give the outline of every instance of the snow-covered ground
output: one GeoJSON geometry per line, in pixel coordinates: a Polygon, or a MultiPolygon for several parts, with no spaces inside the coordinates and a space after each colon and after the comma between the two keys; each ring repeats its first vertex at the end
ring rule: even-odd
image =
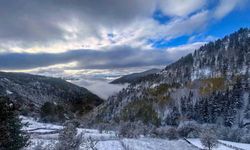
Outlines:
{"type": "MultiPolygon", "coordinates": [[[[186,141],[181,139],[179,140],[171,140],[152,138],[140,137],[142,138],[134,139],[118,138],[115,132],[109,131],[105,131],[101,133],[97,130],[91,129],[85,129],[79,128],[77,133],[84,133],[84,137],[90,137],[97,141],[96,148],[99,150],[128,150],[126,149],[133,150],[197,150],[203,148],[201,144],[199,139],[189,139],[187,140],[193,144],[190,144],[186,141]]],[[[22,122],[30,124],[22,129],[32,133],[30,141],[32,143],[24,150],[32,150],[35,146],[39,144],[47,147],[56,143],[58,139],[58,132],[54,132],[63,128],[62,126],[44,123],[40,123],[36,121],[32,118],[22,117],[22,122]]],[[[226,145],[221,144],[214,150],[233,150],[236,148],[248,150],[250,149],[250,144],[246,144],[224,141],[221,140],[220,142],[226,145]],[[230,146],[235,147],[230,149],[230,146]]]]}
{"type": "Polygon", "coordinates": [[[243,149],[248,150],[250,149],[250,144],[240,143],[233,142],[221,140],[219,140],[220,142],[226,144],[226,145],[230,145],[235,147],[243,149]]]}
{"type": "MultiPolygon", "coordinates": [[[[250,150],[250,144],[240,143],[232,142],[221,140],[219,140],[219,145],[218,143],[217,147],[213,148],[213,150],[250,150]]],[[[186,139],[194,145],[202,149],[203,148],[204,148],[201,143],[200,140],[201,139],[186,139]]]]}

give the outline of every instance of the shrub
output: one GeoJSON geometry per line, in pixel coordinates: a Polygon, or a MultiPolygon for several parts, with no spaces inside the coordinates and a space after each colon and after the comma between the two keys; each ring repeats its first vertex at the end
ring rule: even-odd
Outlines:
{"type": "Polygon", "coordinates": [[[221,126],[217,128],[216,129],[216,134],[218,138],[224,140],[228,140],[229,138],[229,134],[231,129],[228,127],[221,126]]]}
{"type": "Polygon", "coordinates": [[[217,136],[221,139],[231,141],[237,142],[241,142],[243,135],[247,134],[249,132],[247,132],[242,128],[235,128],[223,127],[219,127],[221,128],[217,128],[217,136]]]}
{"type": "Polygon", "coordinates": [[[112,128],[112,126],[110,124],[106,123],[99,123],[99,125],[98,123],[96,127],[100,133],[102,133],[107,130],[111,130],[112,128]]]}
{"type": "Polygon", "coordinates": [[[211,128],[214,129],[216,132],[216,134],[219,139],[230,141],[236,142],[249,143],[250,143],[250,133],[249,129],[245,128],[237,128],[235,127],[233,128],[221,126],[217,127],[219,126],[213,126],[215,127],[210,127],[211,130],[211,128]]]}
{"type": "Polygon", "coordinates": [[[63,107],[61,105],[57,105],[53,103],[49,102],[45,102],[40,109],[40,116],[42,121],[47,122],[63,122],[65,120],[65,116],[64,115],[65,111],[63,107]]]}
{"type": "Polygon", "coordinates": [[[33,149],[34,150],[45,150],[44,145],[43,147],[44,142],[38,142],[33,149]]]}
{"type": "Polygon", "coordinates": [[[20,120],[17,113],[17,109],[15,105],[7,98],[3,97],[0,97],[0,149],[18,150],[27,145],[27,140],[28,142],[29,137],[26,133],[21,130],[21,129],[23,125],[20,120]]]}
{"type": "Polygon", "coordinates": [[[241,142],[246,143],[250,143],[250,134],[249,133],[244,135],[243,135],[241,139],[241,142]]]}
{"type": "Polygon", "coordinates": [[[55,144],[55,142],[53,142],[49,144],[47,144],[42,141],[37,141],[39,142],[33,143],[35,145],[29,149],[36,150],[62,150],[60,149],[59,149],[58,145],[55,144]]]}
{"type": "Polygon", "coordinates": [[[177,128],[171,127],[159,127],[161,128],[157,128],[153,131],[153,135],[160,138],[168,138],[169,140],[178,139],[178,133],[176,129],[177,128]]]}
{"type": "Polygon", "coordinates": [[[178,126],[177,130],[180,137],[188,137],[193,138],[198,137],[201,129],[199,125],[195,122],[191,121],[186,121],[188,122],[183,122],[178,126]]]}
{"type": "Polygon", "coordinates": [[[177,128],[171,127],[167,129],[166,132],[166,137],[170,140],[178,139],[178,133],[176,129],[177,128]]]}
{"type": "Polygon", "coordinates": [[[152,124],[157,126],[160,125],[160,120],[156,111],[154,110],[152,102],[150,102],[146,100],[135,100],[124,107],[121,112],[121,117],[118,119],[128,122],[134,122],[139,120],[143,122],[145,124],[152,124]]]}
{"type": "Polygon", "coordinates": [[[84,148],[88,150],[97,150],[96,146],[98,142],[99,141],[95,141],[93,138],[89,137],[86,139],[85,138],[83,145],[84,143],[84,148]]]}
{"type": "Polygon", "coordinates": [[[132,138],[137,138],[141,135],[145,135],[147,133],[146,128],[141,122],[123,122],[125,123],[121,123],[121,124],[118,130],[119,130],[118,133],[119,137],[132,138]]]}
{"type": "Polygon", "coordinates": [[[80,146],[80,145],[82,142],[82,134],[81,134],[77,136],[77,129],[75,123],[71,121],[65,123],[65,127],[63,129],[59,134],[59,143],[57,145],[57,149],[60,150],[79,150],[80,146]]]}

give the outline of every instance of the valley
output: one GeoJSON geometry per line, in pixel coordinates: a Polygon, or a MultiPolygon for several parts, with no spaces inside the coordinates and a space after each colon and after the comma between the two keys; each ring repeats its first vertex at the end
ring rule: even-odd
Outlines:
{"type": "Polygon", "coordinates": [[[250,0],[14,0],[0,0],[0,150],[250,150],[250,0]]]}

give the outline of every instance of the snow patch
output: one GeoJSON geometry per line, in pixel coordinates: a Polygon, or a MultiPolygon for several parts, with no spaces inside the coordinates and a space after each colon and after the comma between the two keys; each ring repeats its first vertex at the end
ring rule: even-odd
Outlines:
{"type": "Polygon", "coordinates": [[[246,74],[246,73],[248,70],[248,66],[244,65],[240,70],[239,72],[242,74],[246,74]]]}
{"type": "Polygon", "coordinates": [[[14,93],[8,90],[6,90],[6,94],[10,95],[14,93]]]}
{"type": "MultiPolygon", "coordinates": [[[[218,146],[212,149],[215,150],[233,150],[235,149],[231,147],[234,147],[239,149],[248,150],[250,149],[250,144],[239,143],[226,141],[222,140],[219,140],[218,146]],[[225,145],[222,145],[224,144],[227,144],[225,145]],[[228,145],[227,147],[226,145],[228,145]],[[222,144],[221,143],[222,143],[224,143],[222,144]]],[[[201,139],[187,139],[190,143],[200,148],[201,149],[203,149],[204,148],[200,140],[201,139]]]]}
{"type": "MultiPolygon", "coordinates": [[[[123,150],[127,148],[135,150],[167,150],[165,149],[174,150],[198,150],[198,148],[202,149],[203,147],[199,139],[189,139],[187,140],[192,143],[190,144],[181,139],[179,140],[172,140],[153,138],[149,138],[143,137],[136,139],[132,139],[120,138],[116,136],[115,132],[112,131],[100,133],[98,130],[92,129],[88,129],[78,128],[78,133],[85,132],[84,137],[91,137],[99,142],[96,145],[97,150],[123,150]]],[[[58,133],[54,134],[46,134],[36,135],[38,134],[31,135],[30,143],[28,147],[23,150],[33,150],[37,145],[41,144],[44,146],[49,147],[55,145],[58,141],[58,133]]],[[[61,126],[48,123],[42,123],[38,122],[33,118],[21,116],[23,123],[29,122],[29,126],[22,129],[28,131],[38,129],[36,132],[42,132],[44,133],[49,131],[64,128],[61,126]]],[[[213,150],[232,150],[232,148],[225,146],[224,144],[243,149],[250,149],[250,144],[237,143],[220,140],[221,144],[217,145],[219,146],[213,150]]],[[[81,146],[81,150],[85,148],[81,146]]]]}
{"type": "Polygon", "coordinates": [[[192,72],[191,76],[191,80],[193,81],[200,78],[206,78],[212,76],[212,72],[210,68],[204,68],[202,69],[197,69],[192,72]]]}
{"type": "Polygon", "coordinates": [[[219,140],[220,142],[225,144],[234,146],[235,147],[247,150],[250,149],[250,144],[240,143],[233,142],[229,141],[219,140]]]}
{"type": "MultiPolygon", "coordinates": [[[[127,139],[123,139],[116,136],[115,132],[110,131],[108,132],[101,133],[97,130],[93,129],[88,129],[78,128],[78,133],[84,132],[84,137],[91,137],[99,142],[97,144],[96,146],[97,150],[123,150],[128,147],[129,149],[138,150],[163,150],[168,149],[181,150],[185,149],[186,150],[196,150],[196,148],[195,148],[183,140],[174,140],[170,141],[165,139],[149,138],[127,139]]],[[[54,134],[41,134],[39,135],[35,134],[31,134],[31,138],[30,140],[31,144],[24,150],[33,150],[36,146],[37,145],[41,144],[44,146],[49,147],[56,144],[58,139],[58,133],[54,134]]],[[[29,127],[24,127],[23,130],[30,131],[30,130],[39,129],[35,131],[46,133],[45,132],[56,129],[62,129],[63,127],[61,126],[48,123],[41,123],[32,118],[22,116],[22,122],[24,123],[28,122],[29,123],[29,127]]],[[[81,146],[80,150],[84,150],[84,146],[81,146]]]]}

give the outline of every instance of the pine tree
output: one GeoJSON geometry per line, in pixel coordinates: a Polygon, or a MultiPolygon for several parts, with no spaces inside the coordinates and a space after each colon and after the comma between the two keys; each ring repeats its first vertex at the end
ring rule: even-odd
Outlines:
{"type": "Polygon", "coordinates": [[[209,119],[209,106],[208,99],[206,98],[204,98],[203,103],[201,107],[202,109],[201,108],[201,113],[203,121],[203,122],[208,123],[209,119]]]}
{"type": "Polygon", "coordinates": [[[7,98],[3,97],[0,97],[0,149],[3,150],[18,150],[25,146],[27,143],[28,139],[28,135],[21,130],[22,126],[23,126],[20,119],[18,117],[17,113],[17,109],[13,103],[7,98]]]}
{"type": "Polygon", "coordinates": [[[167,116],[166,123],[169,125],[174,125],[175,126],[179,124],[180,113],[179,112],[177,107],[175,106],[174,105],[172,111],[169,116],[168,118],[167,116]]]}
{"type": "Polygon", "coordinates": [[[243,103],[242,99],[243,100],[242,88],[242,84],[241,77],[238,77],[236,81],[236,85],[235,83],[232,96],[235,101],[235,105],[237,109],[240,109],[242,107],[243,103]]]}
{"type": "Polygon", "coordinates": [[[181,97],[180,102],[181,100],[181,104],[180,108],[181,106],[181,111],[183,116],[186,115],[187,108],[186,105],[186,98],[185,97],[181,97]]]}

